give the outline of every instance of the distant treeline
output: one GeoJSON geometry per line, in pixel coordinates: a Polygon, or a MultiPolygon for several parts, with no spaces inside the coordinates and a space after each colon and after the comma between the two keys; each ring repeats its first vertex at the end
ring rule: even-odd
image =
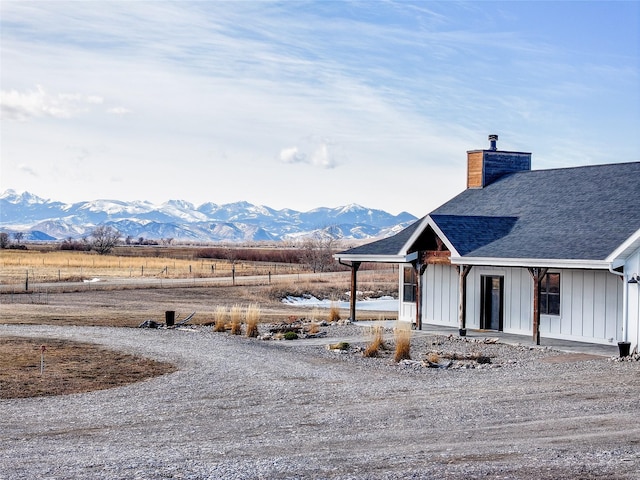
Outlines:
{"type": "Polygon", "coordinates": [[[265,248],[248,248],[236,247],[232,248],[218,247],[202,248],[196,252],[195,256],[199,258],[216,259],[235,261],[258,262],[284,263],[297,264],[304,263],[304,257],[303,253],[300,249],[288,248],[275,248],[271,249],[265,248]]]}

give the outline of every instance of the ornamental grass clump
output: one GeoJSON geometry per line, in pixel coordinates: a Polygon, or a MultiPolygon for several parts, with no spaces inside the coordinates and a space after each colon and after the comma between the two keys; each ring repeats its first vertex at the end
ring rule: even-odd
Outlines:
{"type": "Polygon", "coordinates": [[[331,304],[328,316],[328,322],[334,322],[340,320],[340,310],[336,301],[332,301],[331,304]]]}
{"type": "Polygon", "coordinates": [[[363,353],[364,357],[378,357],[380,349],[385,349],[383,334],[383,327],[379,326],[374,327],[370,330],[371,340],[367,345],[363,353]]]}
{"type": "Polygon", "coordinates": [[[246,315],[246,337],[258,337],[259,333],[258,325],[260,316],[260,309],[259,305],[255,304],[251,304],[247,306],[246,315]]]}
{"type": "Polygon", "coordinates": [[[320,322],[317,320],[321,317],[320,311],[318,307],[314,307],[311,312],[310,316],[307,318],[310,324],[307,328],[307,333],[314,335],[320,332],[320,322]]]}
{"type": "Polygon", "coordinates": [[[226,328],[228,316],[228,312],[226,307],[222,306],[217,306],[214,313],[214,323],[213,332],[222,332],[226,331],[226,328]]]}
{"type": "Polygon", "coordinates": [[[230,311],[230,316],[231,328],[230,333],[234,335],[241,335],[242,331],[241,325],[242,321],[242,313],[240,305],[234,305],[230,311]]]}
{"type": "Polygon", "coordinates": [[[398,323],[395,329],[395,334],[394,332],[396,346],[395,349],[394,361],[397,363],[403,360],[410,360],[410,344],[411,330],[409,324],[405,325],[401,324],[407,322],[398,323]]]}

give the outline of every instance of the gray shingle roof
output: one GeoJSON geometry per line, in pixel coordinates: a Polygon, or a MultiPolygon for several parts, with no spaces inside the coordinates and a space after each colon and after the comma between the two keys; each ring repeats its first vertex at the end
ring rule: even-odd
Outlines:
{"type": "Polygon", "coordinates": [[[434,214],[430,216],[442,231],[446,234],[447,239],[454,245],[461,256],[466,254],[506,236],[513,229],[517,222],[517,217],[471,216],[439,215],[434,214]]]}
{"type": "Polygon", "coordinates": [[[468,189],[434,211],[431,216],[461,255],[476,257],[603,260],[640,228],[640,162],[521,172],[504,176],[483,189],[468,189]],[[492,232],[482,232],[484,228],[492,232]]]}
{"type": "MultiPolygon", "coordinates": [[[[430,216],[461,256],[501,258],[603,260],[640,228],[640,162],[556,169],[526,171],[507,175],[482,189],[468,189],[432,212],[430,216]]],[[[422,221],[418,221],[392,237],[351,249],[343,253],[369,255],[396,255],[422,221]]]]}
{"type": "Polygon", "coordinates": [[[421,218],[393,236],[369,243],[341,252],[341,254],[370,256],[368,255],[397,255],[416,229],[421,224],[421,218]]]}

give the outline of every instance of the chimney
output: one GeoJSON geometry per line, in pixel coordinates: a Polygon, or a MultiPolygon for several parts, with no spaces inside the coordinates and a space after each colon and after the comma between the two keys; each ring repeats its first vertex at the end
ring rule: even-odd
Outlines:
{"type": "Polygon", "coordinates": [[[497,145],[498,135],[493,134],[488,137],[490,142],[490,146],[488,150],[473,150],[467,152],[468,163],[467,166],[467,188],[483,188],[494,182],[504,175],[517,172],[531,170],[531,153],[502,151],[497,150],[497,145]]]}
{"type": "Polygon", "coordinates": [[[491,151],[495,151],[498,149],[497,148],[496,144],[498,139],[498,135],[496,134],[492,134],[488,136],[490,143],[490,149],[491,151]]]}

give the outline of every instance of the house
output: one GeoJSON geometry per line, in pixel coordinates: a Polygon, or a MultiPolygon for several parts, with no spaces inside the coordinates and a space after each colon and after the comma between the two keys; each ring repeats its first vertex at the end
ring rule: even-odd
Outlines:
{"type": "MultiPolygon", "coordinates": [[[[469,329],[495,330],[531,336],[539,345],[541,337],[607,344],[627,341],[637,351],[640,334],[640,162],[623,163],[544,170],[531,170],[531,153],[502,151],[496,148],[497,135],[490,135],[490,149],[467,151],[467,189],[396,235],[338,253],[335,257],[352,268],[352,290],[356,289],[358,267],[364,262],[400,263],[398,320],[413,322],[419,330],[426,324],[457,327],[461,336],[469,329]]],[[[355,303],[351,304],[351,317],[355,319],[355,303]]]]}

